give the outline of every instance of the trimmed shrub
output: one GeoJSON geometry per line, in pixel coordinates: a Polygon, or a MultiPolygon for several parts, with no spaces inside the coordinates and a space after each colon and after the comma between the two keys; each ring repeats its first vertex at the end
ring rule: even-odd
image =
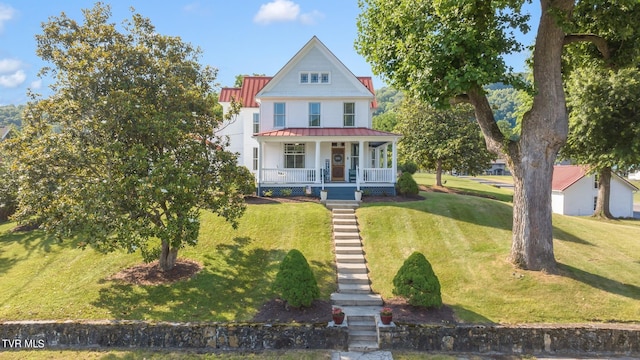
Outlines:
{"type": "Polygon", "coordinates": [[[411,174],[407,172],[403,172],[399,178],[397,182],[396,186],[398,193],[405,196],[408,195],[417,195],[419,192],[418,184],[416,182],[413,178],[411,174]]]}
{"type": "Polygon", "coordinates": [[[318,298],[320,294],[316,279],[304,255],[298,250],[292,249],[287,254],[280,265],[279,271],[274,282],[274,290],[279,293],[281,298],[287,302],[287,304],[293,307],[309,307],[314,299],[318,298]]]}
{"type": "Polygon", "coordinates": [[[442,306],[441,290],[439,280],[435,274],[430,264],[423,254],[415,251],[404,263],[397,273],[393,280],[394,289],[392,291],[394,295],[406,298],[409,303],[414,306],[420,306],[430,308],[438,308],[442,306]]]}
{"type": "Polygon", "coordinates": [[[403,163],[399,166],[399,170],[404,173],[408,173],[413,174],[417,173],[418,167],[416,163],[411,161],[408,161],[403,163]]]}

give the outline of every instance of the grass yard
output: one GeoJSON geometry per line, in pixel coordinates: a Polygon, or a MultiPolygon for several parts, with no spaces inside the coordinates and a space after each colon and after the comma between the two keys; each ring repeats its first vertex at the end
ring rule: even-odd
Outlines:
{"type": "MultiPolygon", "coordinates": [[[[373,288],[387,298],[392,297],[392,279],[404,260],[414,251],[420,251],[429,259],[442,284],[443,300],[463,319],[470,322],[524,323],[542,322],[563,323],[601,321],[640,323],[640,220],[605,221],[584,217],[554,216],[555,253],[561,273],[554,275],[516,270],[507,262],[511,243],[512,208],[510,191],[446,175],[447,186],[486,197],[467,196],[424,191],[425,201],[366,203],[358,211],[373,288]]],[[[335,270],[330,231],[330,214],[322,205],[313,203],[285,203],[281,204],[250,205],[237,231],[211,213],[204,214],[199,245],[181,250],[180,257],[199,261],[205,268],[192,279],[165,286],[133,286],[109,280],[118,271],[141,261],[140,255],[119,253],[105,255],[75,248],[73,242],[57,244],[39,232],[13,234],[8,231],[14,224],[0,224],[0,320],[79,319],[134,319],[168,321],[249,321],[264,302],[274,297],[271,286],[281,260],[290,249],[297,248],[307,257],[320,285],[322,298],[326,300],[335,289],[335,270]]],[[[418,182],[432,186],[433,175],[416,174],[418,182]]]]}
{"type": "Polygon", "coordinates": [[[41,319],[134,319],[180,321],[241,321],[251,319],[265,301],[274,297],[271,286],[281,260],[290,249],[297,248],[305,255],[315,274],[325,300],[335,289],[335,273],[331,242],[329,213],[322,205],[313,203],[294,203],[288,204],[249,205],[238,229],[234,230],[222,219],[210,213],[204,215],[198,246],[182,249],[178,257],[196,260],[205,266],[195,278],[170,285],[156,286],[137,286],[109,281],[108,277],[129,266],[141,262],[140,254],[112,253],[104,256],[90,249],[82,250],[75,248],[72,243],[59,244],[47,238],[39,231],[15,234],[7,233],[15,224],[2,224],[0,228],[0,320],[41,319]]]}
{"type": "MultiPolygon", "coordinates": [[[[443,301],[454,308],[458,315],[468,321],[506,323],[546,322],[640,322],[640,249],[640,221],[603,221],[585,217],[554,216],[554,247],[561,274],[555,275],[516,270],[507,261],[511,243],[512,207],[510,203],[477,197],[440,193],[422,193],[427,199],[419,202],[367,204],[358,210],[373,289],[386,297],[392,297],[392,279],[404,260],[414,251],[422,252],[431,263],[442,284],[443,301]]],[[[501,197],[505,190],[470,182],[468,191],[501,197]]],[[[464,187],[465,180],[447,177],[447,185],[464,187]]],[[[419,183],[433,184],[429,175],[419,174],[415,177],[419,183]]]]}

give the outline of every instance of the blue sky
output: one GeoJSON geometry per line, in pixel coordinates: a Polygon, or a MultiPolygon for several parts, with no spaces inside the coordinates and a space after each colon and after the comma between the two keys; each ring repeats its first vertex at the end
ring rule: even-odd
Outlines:
{"type": "MultiPolygon", "coordinates": [[[[161,1],[155,0],[114,0],[110,2],[112,9],[112,22],[118,23],[131,17],[129,9],[133,6],[138,13],[151,19],[158,32],[165,35],[179,36],[185,41],[200,47],[203,51],[201,62],[219,69],[217,82],[224,86],[232,86],[236,75],[256,73],[274,75],[315,34],[356,76],[372,76],[371,67],[354,49],[354,41],[357,35],[356,18],[360,11],[355,0],[186,0],[161,1]]],[[[25,103],[27,87],[38,93],[47,94],[48,79],[38,79],[37,73],[45,64],[35,54],[36,45],[35,35],[41,33],[41,23],[64,12],[70,17],[79,21],[83,19],[81,9],[91,8],[96,1],[74,0],[57,1],[47,0],[0,0],[0,105],[25,103]]],[[[508,57],[507,62],[517,71],[523,71],[525,55],[508,57]]],[[[381,79],[374,77],[375,89],[386,85],[381,79]]],[[[526,44],[530,44],[535,36],[531,33],[521,40],[526,44]]]]}

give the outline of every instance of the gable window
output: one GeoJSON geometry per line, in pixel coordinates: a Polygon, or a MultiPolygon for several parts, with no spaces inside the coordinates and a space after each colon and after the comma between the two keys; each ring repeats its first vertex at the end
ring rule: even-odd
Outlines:
{"type": "Polygon", "coordinates": [[[274,127],[279,128],[285,127],[286,121],[286,104],[284,103],[274,103],[274,127]]]}
{"type": "Polygon", "coordinates": [[[351,102],[347,103],[343,103],[343,126],[347,127],[351,127],[355,126],[355,103],[351,102]]]}
{"type": "Polygon", "coordinates": [[[320,103],[316,102],[311,102],[313,103],[309,103],[309,126],[312,127],[320,127],[321,109],[320,103]]]}
{"type": "Polygon", "coordinates": [[[256,134],[260,132],[260,126],[259,121],[260,123],[259,113],[254,113],[253,116],[253,133],[256,134]]]}
{"type": "Polygon", "coordinates": [[[305,144],[284,144],[285,168],[305,168],[305,144]]]}
{"type": "Polygon", "coordinates": [[[299,72],[299,80],[301,84],[330,84],[330,72],[299,72]]]}

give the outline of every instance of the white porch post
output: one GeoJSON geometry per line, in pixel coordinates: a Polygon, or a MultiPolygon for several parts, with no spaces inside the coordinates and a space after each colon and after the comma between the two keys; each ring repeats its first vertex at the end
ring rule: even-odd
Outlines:
{"type": "Polygon", "coordinates": [[[398,156],[397,151],[397,140],[394,140],[392,144],[392,177],[394,184],[395,182],[397,171],[397,160],[398,156]]]}
{"type": "Polygon", "coordinates": [[[258,143],[258,162],[257,175],[257,179],[258,183],[261,183],[262,181],[263,158],[263,156],[264,150],[263,152],[264,143],[260,140],[258,143]]]}
{"type": "Polygon", "coordinates": [[[388,144],[387,142],[384,146],[383,151],[383,166],[384,168],[388,168],[388,144]]]}
{"type": "Polygon", "coordinates": [[[319,140],[315,140],[315,164],[316,178],[315,183],[321,183],[322,168],[321,161],[321,153],[320,155],[321,148],[321,144],[319,140]]]}
{"type": "Polygon", "coordinates": [[[364,142],[363,140],[359,140],[359,154],[358,165],[356,175],[356,180],[358,183],[363,180],[362,178],[363,174],[362,173],[362,169],[365,168],[366,160],[366,156],[364,148],[364,142]]]}

